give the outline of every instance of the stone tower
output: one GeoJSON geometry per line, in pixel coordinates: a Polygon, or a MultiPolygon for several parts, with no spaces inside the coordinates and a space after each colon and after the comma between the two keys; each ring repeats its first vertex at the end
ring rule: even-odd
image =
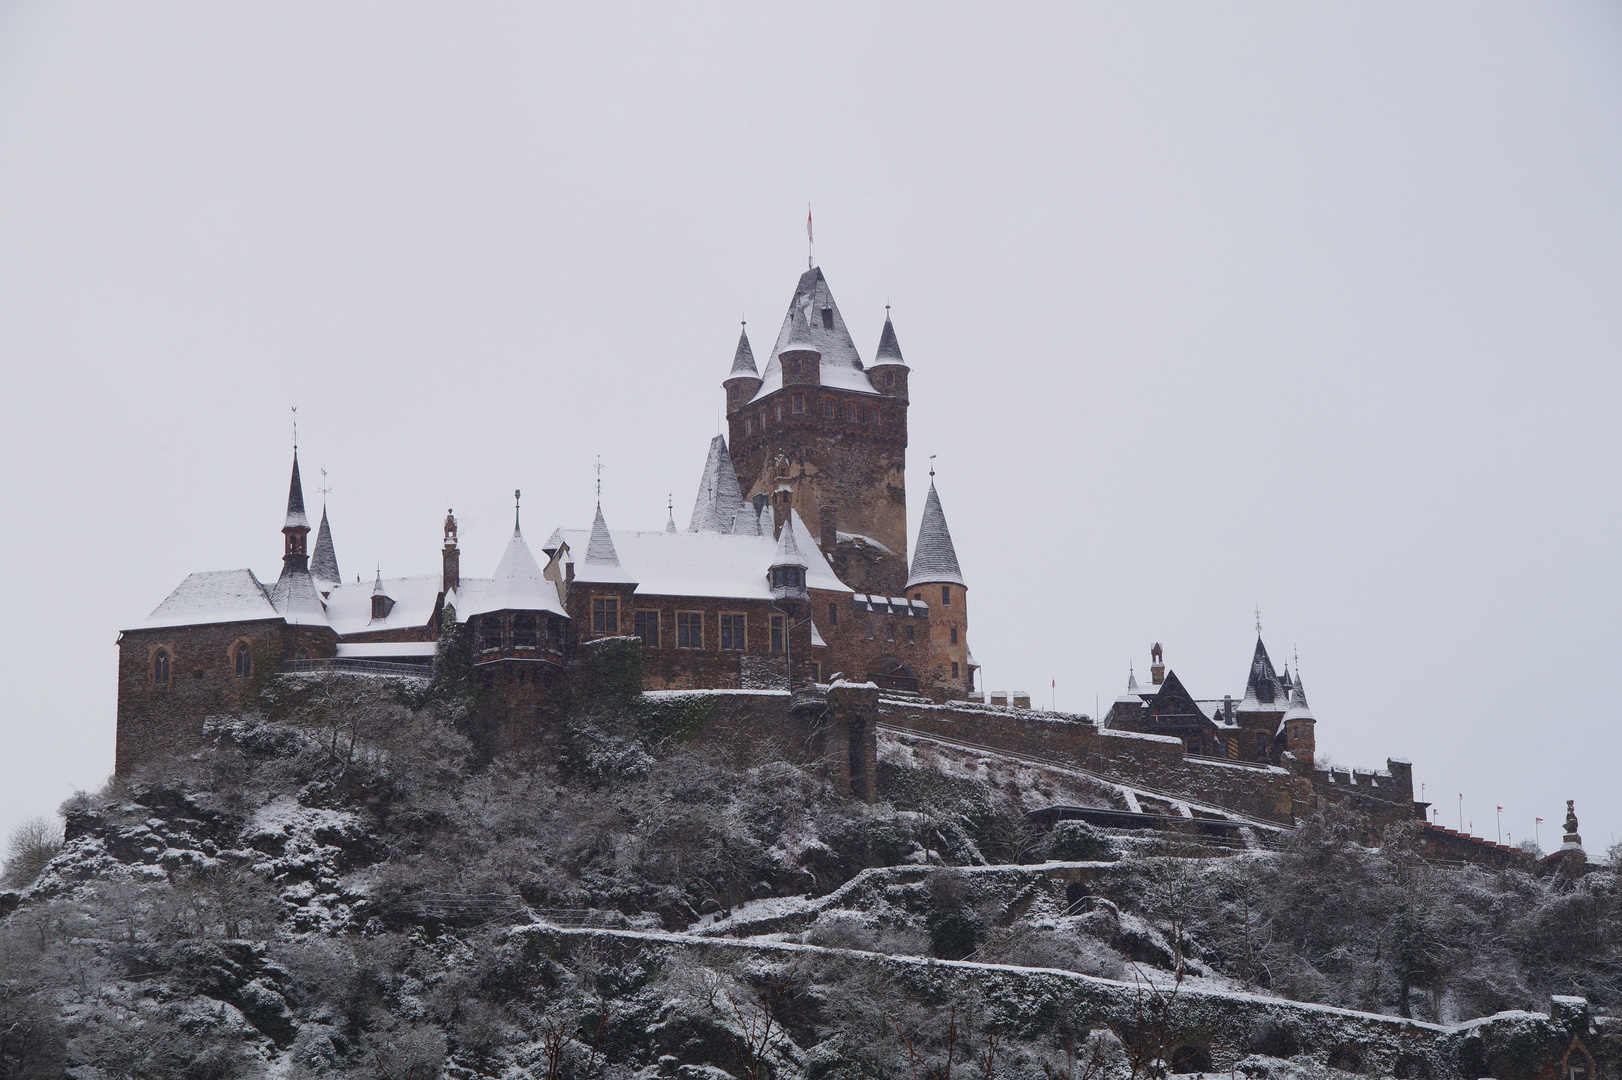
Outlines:
{"type": "Polygon", "coordinates": [[[723,384],[726,393],[730,450],[744,503],[759,495],[776,498],[786,482],[789,502],[811,529],[835,572],[855,590],[887,596],[902,596],[907,577],[905,455],[907,444],[908,372],[888,316],[872,366],[864,366],[819,267],[802,274],[763,372],[759,374],[746,334],[741,336],[731,369],[723,384]]]}
{"type": "Polygon", "coordinates": [[[932,474],[910,574],[906,584],[907,595],[928,605],[930,610],[930,649],[933,681],[955,697],[974,691],[974,665],[967,642],[967,590],[932,474]]]}

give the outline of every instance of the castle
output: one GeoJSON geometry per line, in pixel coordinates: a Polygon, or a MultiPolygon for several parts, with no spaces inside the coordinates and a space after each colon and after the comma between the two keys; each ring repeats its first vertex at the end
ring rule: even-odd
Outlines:
{"type": "Polygon", "coordinates": [[[1353,801],[1383,817],[1422,816],[1405,762],[1377,771],[1314,769],[1315,724],[1298,671],[1277,673],[1259,633],[1243,695],[1197,700],[1165,666],[1156,643],[1147,686],[1130,681],[1104,718],[1037,716],[1024,694],[1013,701],[979,695],[969,635],[967,587],[931,470],[919,531],[909,553],[905,481],[910,373],[888,312],[871,364],[863,362],[820,268],[801,274],[762,371],[744,329],[723,381],[729,434],[711,440],[688,525],[641,532],[611,528],[600,501],[590,527],[554,529],[537,548],[525,537],[517,505],[512,536],[489,577],[464,576],[454,512],[444,519],[438,574],[343,581],[325,507],[312,549],[296,449],[283,524],[283,567],[270,585],[246,569],[192,573],[143,621],[119,635],[118,773],[198,744],[206,716],[247,707],[267,673],[333,670],[426,678],[454,650],[482,685],[484,702],[502,718],[539,717],[594,643],[637,642],[641,691],[762,691],[862,684],[888,697],[847,715],[846,777],[853,790],[871,783],[873,726],[881,722],[928,729],[951,714],[954,736],[1021,749],[1053,747],[1060,731],[1071,755],[1131,765],[1140,775],[1205,786],[1230,803],[1288,821],[1321,798],[1353,801]]]}

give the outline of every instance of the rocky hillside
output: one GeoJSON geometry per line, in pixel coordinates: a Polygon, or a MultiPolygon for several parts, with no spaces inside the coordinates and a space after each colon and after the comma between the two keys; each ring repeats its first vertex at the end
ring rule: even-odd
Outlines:
{"type": "Polygon", "coordinates": [[[1399,828],[1375,849],[1351,843],[1357,822],[1313,821],[1277,849],[1230,852],[1171,835],[1145,840],[1066,823],[1043,835],[1023,815],[1052,786],[1049,777],[974,769],[894,744],[880,748],[886,801],[873,806],[843,798],[799,748],[761,736],[711,742],[672,704],[582,709],[534,748],[483,752],[460,703],[355,679],[287,679],[266,689],[265,716],[214,721],[208,751],[63,805],[65,845],[36,876],[0,896],[0,1078],[251,1077],[739,1077],[1104,1077],[1214,1068],[1213,1052],[1254,1075],[1323,1075],[1335,1069],[1401,1075],[1485,1075],[1466,1054],[1468,1030],[1434,1027],[1580,993],[1603,1012],[1622,996],[1622,888],[1609,870],[1570,880],[1425,864],[1399,828]],[[1385,1026],[1293,1001],[1414,1017],[1413,1026],[1385,1026]]]}

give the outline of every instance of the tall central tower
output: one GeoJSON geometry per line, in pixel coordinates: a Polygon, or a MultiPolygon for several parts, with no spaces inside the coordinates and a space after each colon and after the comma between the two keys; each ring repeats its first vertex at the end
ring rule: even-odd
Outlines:
{"type": "Polygon", "coordinates": [[[745,498],[764,495],[780,503],[785,497],[817,536],[817,542],[841,579],[857,590],[888,596],[902,596],[907,578],[905,467],[909,374],[888,315],[872,365],[864,365],[819,267],[802,274],[761,375],[746,335],[741,335],[731,371],[725,381],[731,454],[745,498]]]}

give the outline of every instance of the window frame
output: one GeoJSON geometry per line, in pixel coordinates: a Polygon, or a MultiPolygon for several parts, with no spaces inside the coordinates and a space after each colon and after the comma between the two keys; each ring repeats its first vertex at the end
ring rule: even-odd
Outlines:
{"type": "Polygon", "coordinates": [[[662,648],[662,616],[661,609],[633,609],[633,635],[642,640],[644,648],[662,648]],[[648,641],[647,622],[650,617],[652,621],[652,641],[648,641]]]}
{"type": "Polygon", "coordinates": [[[831,628],[837,628],[838,624],[838,606],[837,602],[831,602],[828,604],[829,618],[829,624],[831,628]]]}
{"type": "Polygon", "coordinates": [[[742,612],[720,612],[718,618],[719,640],[718,649],[724,652],[747,652],[747,615],[742,612]],[[728,626],[730,620],[734,625],[728,626]],[[728,643],[730,636],[732,643],[728,643]]]}
{"type": "Polygon", "coordinates": [[[959,642],[959,637],[958,628],[954,626],[949,628],[949,638],[950,644],[956,646],[959,642]]]}
{"type": "Polygon", "coordinates": [[[796,415],[805,413],[806,409],[805,404],[805,396],[802,394],[794,394],[791,399],[791,412],[796,415]]]}
{"type": "Polygon", "coordinates": [[[167,647],[160,647],[153,652],[149,670],[150,677],[153,685],[158,686],[166,686],[171,685],[173,660],[172,654],[167,647]]]}
{"type": "Polygon", "coordinates": [[[787,631],[786,617],[781,614],[771,614],[770,619],[770,652],[774,654],[782,654],[785,650],[785,642],[787,631]]]}
{"type": "Polygon", "coordinates": [[[951,607],[951,594],[949,585],[942,585],[942,607],[951,607]]]}
{"type": "Polygon", "coordinates": [[[239,679],[252,678],[253,670],[252,654],[247,642],[238,642],[232,649],[231,654],[233,663],[234,677],[239,679]]]}
{"type": "Polygon", "coordinates": [[[676,620],[677,642],[676,647],[680,649],[693,650],[702,650],[704,646],[704,615],[703,611],[679,610],[675,613],[676,620]],[[691,632],[696,621],[698,639],[696,644],[691,643],[691,632]]]}
{"type": "Polygon", "coordinates": [[[610,596],[592,595],[591,600],[591,618],[592,632],[594,636],[617,636],[619,632],[619,596],[610,596]],[[612,626],[608,625],[610,616],[612,616],[612,626]]]}

